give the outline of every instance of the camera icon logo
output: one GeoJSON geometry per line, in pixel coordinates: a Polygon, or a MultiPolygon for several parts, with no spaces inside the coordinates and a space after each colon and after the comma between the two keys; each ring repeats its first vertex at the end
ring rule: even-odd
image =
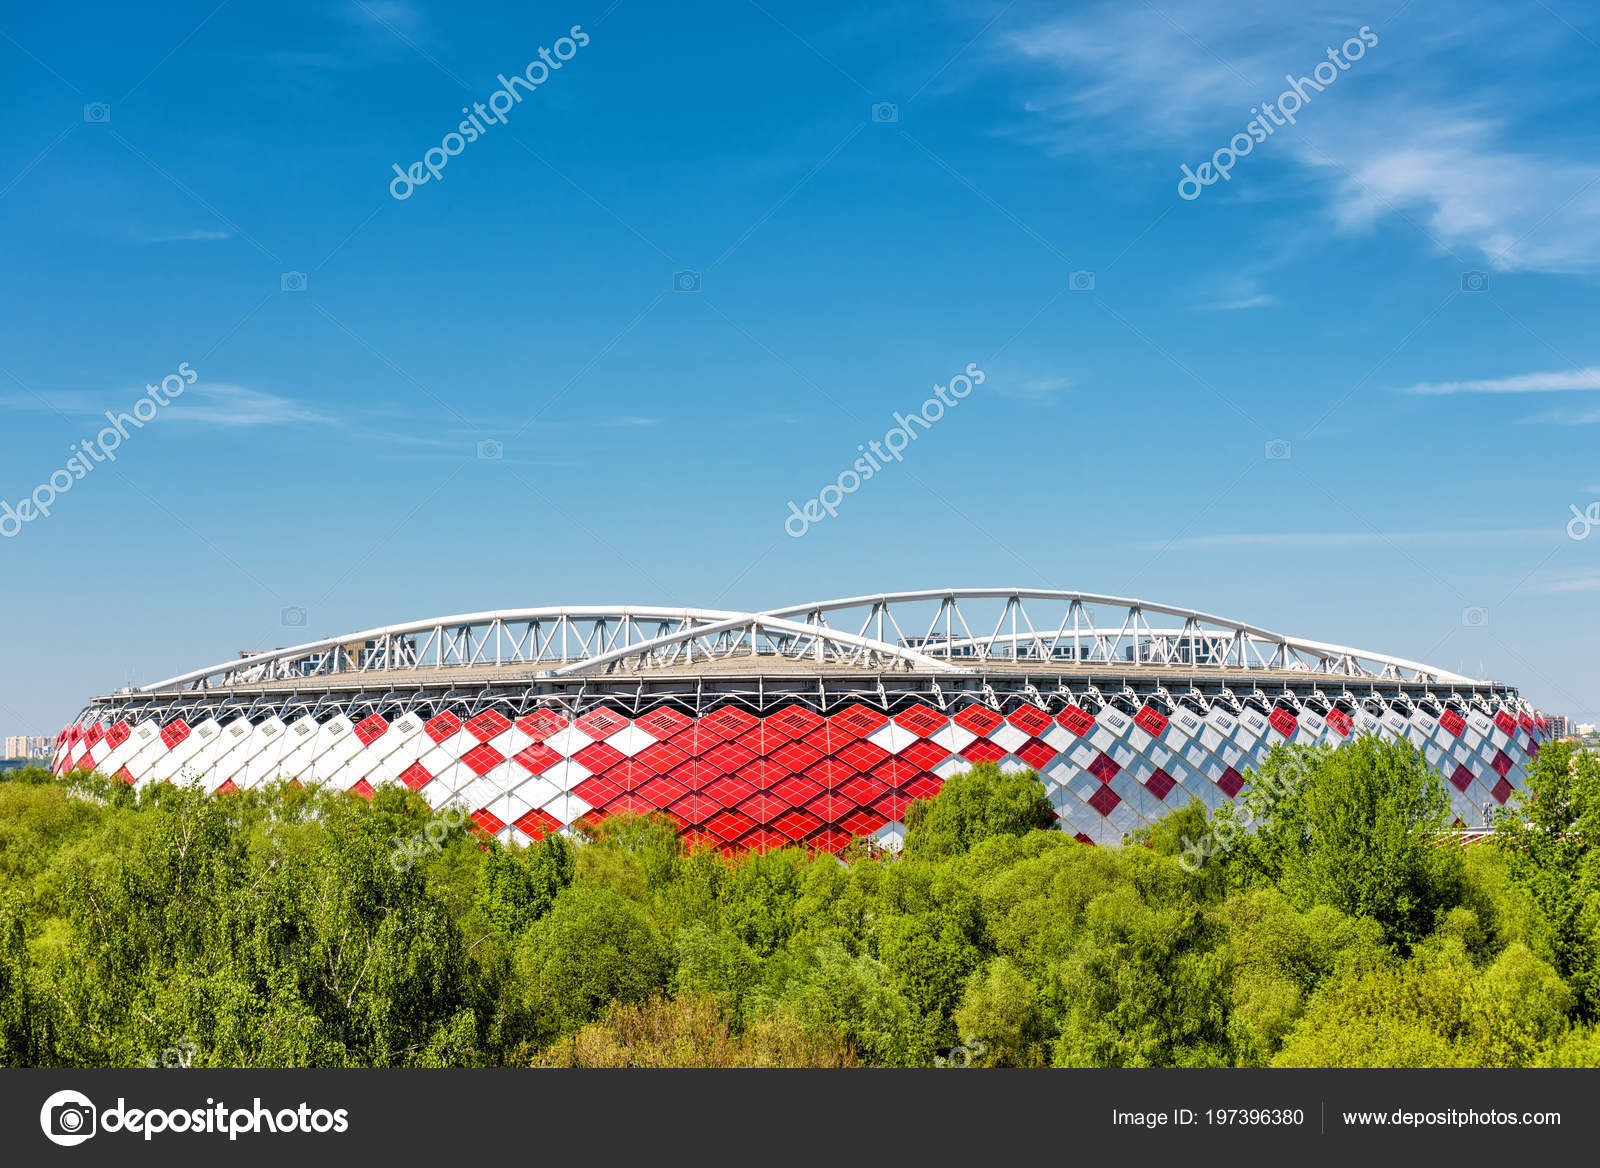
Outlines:
{"type": "Polygon", "coordinates": [[[282,625],[286,627],[304,627],[307,623],[307,612],[303,607],[295,606],[289,606],[282,609],[280,616],[282,625]]]}
{"type": "Polygon", "coordinates": [[[288,293],[302,293],[307,291],[308,285],[307,273],[295,271],[281,273],[280,282],[281,291],[288,293]]]}
{"type": "Polygon", "coordinates": [[[64,1090],[53,1093],[45,1100],[40,1113],[41,1128],[47,1139],[59,1146],[75,1146],[93,1137],[97,1131],[97,1107],[84,1095],[74,1090],[64,1090]]]}
{"type": "Polygon", "coordinates": [[[1463,273],[1461,277],[1461,288],[1463,292],[1478,292],[1488,290],[1489,286],[1489,273],[1474,270],[1463,273]]]}
{"type": "Polygon", "coordinates": [[[483,461],[502,460],[504,452],[503,442],[492,439],[487,439],[477,442],[477,458],[483,461]]]}
{"type": "Polygon", "coordinates": [[[871,121],[876,124],[893,124],[899,121],[898,104],[887,102],[879,102],[873,104],[871,108],[871,121]]]}
{"type": "Polygon", "coordinates": [[[1069,289],[1074,292],[1091,291],[1096,288],[1096,276],[1093,271],[1079,270],[1069,274],[1069,289]]]}
{"type": "Polygon", "coordinates": [[[98,102],[86,103],[83,109],[83,118],[86,123],[99,124],[107,124],[111,122],[111,107],[108,103],[98,102]]]}
{"type": "Polygon", "coordinates": [[[1290,441],[1282,439],[1276,439],[1265,442],[1265,457],[1269,460],[1289,460],[1292,456],[1292,445],[1290,441]]]}
{"type": "Polygon", "coordinates": [[[1489,613],[1486,608],[1479,606],[1471,606],[1462,609],[1462,624],[1467,627],[1487,627],[1489,623],[1489,613]]]}
{"type": "Polygon", "coordinates": [[[674,274],[673,282],[674,290],[680,292],[697,292],[701,290],[701,273],[694,271],[684,270],[674,274]]]}

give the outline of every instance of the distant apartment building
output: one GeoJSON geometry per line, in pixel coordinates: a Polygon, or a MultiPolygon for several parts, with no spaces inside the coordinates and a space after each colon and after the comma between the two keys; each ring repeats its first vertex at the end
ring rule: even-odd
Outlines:
{"type": "Polygon", "coordinates": [[[1597,727],[1595,723],[1580,723],[1575,728],[1575,733],[1581,737],[1591,737],[1596,735],[1597,731],[1597,727]]]}
{"type": "Polygon", "coordinates": [[[27,759],[48,757],[51,749],[52,739],[42,736],[7,736],[5,740],[5,759],[27,759]]]}
{"type": "Polygon", "coordinates": [[[1549,714],[1547,719],[1552,737],[1556,739],[1562,739],[1572,736],[1574,731],[1567,716],[1549,714]]]}

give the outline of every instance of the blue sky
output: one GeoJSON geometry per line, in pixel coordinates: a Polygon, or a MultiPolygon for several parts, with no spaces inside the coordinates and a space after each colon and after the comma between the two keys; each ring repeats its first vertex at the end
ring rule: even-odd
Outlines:
{"type": "Polygon", "coordinates": [[[1600,250],[1600,14],[1571,0],[1499,5],[1011,4],[641,3],[455,7],[405,0],[258,5],[210,0],[136,13],[117,5],[14,9],[0,20],[0,242],[8,274],[0,323],[0,497],[14,508],[151,385],[187,363],[199,380],[1,545],[7,654],[0,703],[5,733],[54,733],[90,695],[259,649],[434,614],[542,604],[628,602],[759,608],[836,595],[961,584],[1019,584],[1142,596],[1513,682],[1546,710],[1596,718],[1600,538],[1569,539],[1567,521],[1600,499],[1600,351],[1594,332],[1600,250]],[[788,501],[811,499],[894,421],[971,362],[987,379],[891,466],[798,540],[783,533],[788,501]],[[1378,41],[1195,200],[1178,197],[1180,179],[1364,26],[1378,41]],[[388,183],[575,24],[589,41],[403,202],[388,183]]]}

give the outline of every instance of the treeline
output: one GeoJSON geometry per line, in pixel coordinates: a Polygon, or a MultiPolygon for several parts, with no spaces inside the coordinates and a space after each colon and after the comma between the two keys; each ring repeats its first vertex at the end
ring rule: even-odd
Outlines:
{"type": "Polygon", "coordinates": [[[1550,744],[1492,842],[1464,849],[1440,843],[1448,806],[1434,773],[1408,745],[1365,738],[1339,750],[1276,749],[1238,806],[1210,820],[1197,802],[1116,849],[1086,846],[1059,832],[1037,777],[979,767],[913,808],[903,854],[774,852],[738,857],[682,849],[669,821],[619,816],[524,849],[501,846],[394,786],[370,798],[291,786],[213,796],[166,785],[136,792],[115,779],[22,770],[0,783],[0,1065],[411,1066],[1495,1066],[1600,1064],[1600,770],[1593,756],[1550,744]]]}

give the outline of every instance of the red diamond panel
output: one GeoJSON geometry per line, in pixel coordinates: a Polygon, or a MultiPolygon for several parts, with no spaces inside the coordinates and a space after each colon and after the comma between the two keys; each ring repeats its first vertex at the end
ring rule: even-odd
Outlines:
{"type": "Polygon", "coordinates": [[[763,853],[789,846],[790,842],[784,835],[775,831],[758,828],[739,841],[740,846],[759,853],[763,853]]]}
{"type": "Polygon", "coordinates": [[[92,747],[98,744],[104,735],[105,731],[103,724],[97,722],[90,727],[85,739],[87,746],[92,747]]]}
{"type": "Polygon", "coordinates": [[[868,805],[892,789],[889,785],[862,773],[842,784],[838,789],[838,793],[863,806],[868,805]]]}
{"type": "Polygon", "coordinates": [[[840,826],[855,835],[864,835],[875,831],[889,821],[878,811],[868,808],[859,808],[840,822],[840,826]]]}
{"type": "Polygon", "coordinates": [[[633,790],[632,794],[653,808],[667,808],[686,795],[688,791],[687,786],[668,776],[657,776],[642,783],[633,790]]]}
{"type": "Polygon", "coordinates": [[[827,788],[833,788],[846,781],[856,773],[853,769],[833,758],[823,760],[807,770],[804,775],[827,788]]]}
{"type": "Polygon", "coordinates": [[[1156,798],[1164,800],[1176,784],[1174,780],[1163,770],[1158,768],[1145,782],[1146,789],[1150,791],[1156,798]]]}
{"type": "Polygon", "coordinates": [[[824,724],[806,735],[798,741],[824,755],[830,754],[836,749],[857,739],[847,733],[824,724]]]}
{"type": "Polygon", "coordinates": [[[598,740],[604,739],[621,730],[629,724],[629,720],[618,712],[609,708],[602,707],[591,711],[575,720],[574,726],[591,738],[598,740]]]}
{"type": "Polygon", "coordinates": [[[860,739],[835,752],[835,757],[856,770],[866,771],[889,756],[887,751],[875,744],[864,739],[860,739]]]}
{"type": "Polygon", "coordinates": [[[703,740],[710,742],[720,739],[734,739],[745,733],[759,721],[754,716],[745,711],[733,706],[725,706],[701,718],[699,724],[703,740]]]}
{"type": "Polygon", "coordinates": [[[829,725],[837,731],[841,730],[856,737],[865,737],[875,732],[890,720],[887,715],[862,705],[856,704],[829,718],[829,725]]]}
{"type": "Polygon", "coordinates": [[[846,832],[832,828],[827,828],[813,835],[807,842],[815,848],[836,854],[847,847],[852,837],[846,832]]]}
{"type": "Polygon", "coordinates": [[[666,742],[658,742],[643,749],[633,756],[635,761],[658,773],[668,773],[689,760],[691,756],[677,746],[666,742]]]}
{"type": "Polygon", "coordinates": [[[1452,710],[1445,710],[1440,717],[1440,725],[1453,736],[1459,737],[1464,731],[1466,727],[1466,721],[1460,714],[1452,710]]]}
{"type": "Polygon", "coordinates": [[[572,791],[592,807],[601,808],[625,793],[625,789],[606,777],[594,776],[576,785],[572,791]]]}
{"type": "Polygon", "coordinates": [[[786,801],[792,806],[802,806],[825,789],[822,785],[804,776],[795,775],[779,782],[771,788],[771,794],[786,801]]]}
{"type": "Polygon", "coordinates": [[[1090,846],[1095,846],[1094,841],[1086,834],[1082,832],[1076,832],[1073,838],[1082,844],[1090,846]]]}
{"type": "Polygon", "coordinates": [[[715,799],[724,806],[734,806],[754,793],[756,789],[750,784],[734,776],[728,775],[717,778],[703,789],[702,793],[715,799]]]}
{"type": "Polygon", "coordinates": [[[996,712],[982,705],[973,704],[967,706],[953,717],[953,721],[959,726],[979,736],[987,735],[1004,721],[996,712]]]}
{"type": "Polygon", "coordinates": [[[497,833],[506,826],[504,822],[485,809],[480,809],[473,812],[471,817],[481,831],[491,835],[497,833]]]}
{"type": "MultiPolygon", "coordinates": [[[[657,776],[658,772],[634,758],[627,759],[606,771],[604,776],[624,791],[631,791],[644,783],[657,776]]],[[[594,800],[586,800],[592,804],[594,800]]]]}
{"type": "Polygon", "coordinates": [[[163,745],[170,749],[181,743],[190,734],[190,727],[180,718],[176,718],[162,729],[160,737],[163,745]]]}
{"type": "Polygon", "coordinates": [[[759,824],[769,824],[791,809],[792,805],[787,801],[779,798],[770,793],[763,792],[755,795],[740,805],[738,810],[759,824]]]}
{"type": "Polygon", "coordinates": [[[1298,727],[1298,722],[1295,716],[1285,709],[1275,708],[1267,718],[1273,729],[1287,738],[1293,737],[1298,727]]]}
{"type": "Polygon", "coordinates": [[[558,829],[561,822],[549,813],[540,809],[535,809],[527,812],[515,821],[514,826],[534,840],[541,840],[549,833],[558,829]]]}
{"type": "Polygon", "coordinates": [[[893,788],[898,788],[917,777],[924,768],[917,767],[901,758],[890,758],[873,768],[870,773],[876,779],[893,788]]]}
{"type": "Polygon", "coordinates": [[[1507,779],[1501,777],[1492,790],[1492,795],[1499,803],[1504,804],[1509,798],[1513,792],[1513,788],[1507,779]]]}
{"type": "Polygon", "coordinates": [[[1047,713],[1030,704],[1025,704],[1008,715],[1006,720],[1032,737],[1036,737],[1049,728],[1053,721],[1047,713]]]}
{"type": "Polygon", "coordinates": [[[545,738],[556,733],[567,726],[568,719],[551,709],[541,709],[516,720],[516,728],[527,734],[536,742],[543,742],[545,738]]]}
{"type": "Polygon", "coordinates": [[[1221,778],[1217,780],[1218,787],[1230,798],[1236,797],[1245,784],[1243,776],[1232,767],[1227,767],[1221,778]]]}
{"type": "Polygon", "coordinates": [[[1048,764],[1056,755],[1056,749],[1036,738],[1017,749],[1016,754],[1031,767],[1038,770],[1048,764]]]}
{"type": "Polygon", "coordinates": [[[1450,777],[1450,781],[1461,793],[1466,793],[1475,776],[1471,770],[1465,765],[1459,765],[1450,777]]]}
{"type": "Polygon", "coordinates": [[[109,729],[106,736],[106,743],[109,748],[114,750],[125,742],[131,734],[131,729],[126,722],[118,722],[109,729]]]}
{"type": "Polygon", "coordinates": [[[733,841],[756,825],[751,819],[735,810],[725,810],[707,820],[704,826],[708,832],[725,841],[733,841]]]}
{"type": "Polygon", "coordinates": [[[481,742],[462,756],[461,761],[479,777],[506,760],[501,753],[486,743],[481,742]]]}
{"type": "Polygon", "coordinates": [[[771,787],[792,773],[790,769],[770,759],[756,759],[736,772],[737,777],[754,788],[764,790],[771,787]]]}
{"type": "Polygon", "coordinates": [[[389,724],[379,714],[372,714],[358,723],[354,728],[354,732],[364,747],[386,732],[389,724]]]}
{"type": "Polygon", "coordinates": [[[875,803],[873,807],[890,821],[899,821],[903,820],[905,809],[912,800],[905,795],[897,792],[892,792],[875,803]]]}
{"type": "Polygon", "coordinates": [[[540,774],[561,760],[563,756],[552,748],[541,743],[534,743],[515,755],[513,760],[533,774],[540,774]]]}
{"type": "Polygon", "coordinates": [[[733,742],[724,742],[701,754],[702,765],[714,774],[733,774],[757,757],[754,752],[733,742]]]}
{"type": "Polygon", "coordinates": [[[425,785],[432,780],[433,776],[419,763],[414,763],[398,776],[400,780],[413,790],[419,790],[425,785]]]}
{"type": "Polygon", "coordinates": [[[672,805],[671,811],[689,824],[702,825],[710,818],[724,809],[721,803],[697,793],[691,793],[672,805]]]}
{"type": "Polygon", "coordinates": [[[938,791],[942,788],[943,780],[934,774],[925,774],[906,784],[903,789],[905,793],[914,799],[930,799],[937,795],[938,791]]]}
{"type": "MultiPolygon", "coordinates": [[[[366,779],[360,779],[347,790],[364,799],[372,799],[375,790],[366,779]]],[[[227,780],[224,785],[231,785],[233,780],[227,780]]]]}
{"type": "Polygon", "coordinates": [[[1329,710],[1325,720],[1341,737],[1348,736],[1353,726],[1353,719],[1343,711],[1336,708],[1329,710]]]}
{"type": "Polygon", "coordinates": [[[1073,704],[1069,704],[1057,716],[1057,721],[1065,728],[1079,737],[1085,736],[1094,724],[1094,720],[1087,712],[1073,704]]]}
{"type": "Polygon", "coordinates": [[[961,753],[963,757],[974,763],[994,762],[1005,756],[1006,750],[986,738],[978,738],[968,745],[961,753]]]}
{"type": "Polygon", "coordinates": [[[793,809],[773,820],[773,828],[792,840],[798,840],[807,836],[820,826],[820,822],[815,816],[798,809],[793,809]]]}
{"type": "Polygon", "coordinates": [[[1088,771],[1096,777],[1103,783],[1110,783],[1121,770],[1120,766],[1105,753],[1101,753],[1088,767],[1088,771]]]}
{"type": "Polygon", "coordinates": [[[922,770],[930,770],[944,760],[950,752],[938,744],[922,738],[900,752],[899,758],[922,770]]]}
{"type": "Polygon", "coordinates": [[[824,719],[819,714],[800,706],[792,705],[765,719],[765,725],[769,734],[769,744],[779,740],[800,738],[814,730],[823,723],[824,719]]]}
{"type": "Polygon", "coordinates": [[[659,739],[669,738],[681,732],[692,724],[691,718],[669,707],[661,707],[636,720],[635,725],[659,739]]]}
{"type": "Polygon", "coordinates": [[[512,722],[502,714],[494,710],[487,710],[467,722],[464,727],[481,742],[486,742],[511,728],[512,722]]]}
{"type": "Polygon", "coordinates": [[[1509,714],[1502,710],[1495,715],[1494,723],[1503,733],[1510,735],[1514,733],[1517,727],[1515,719],[1509,714]]]}
{"type": "Polygon", "coordinates": [[[823,757],[822,753],[800,742],[788,742],[774,750],[768,756],[771,761],[783,767],[792,773],[800,773],[823,757]]]}
{"type": "Polygon", "coordinates": [[[764,755],[769,748],[777,746],[784,740],[780,737],[769,737],[765,726],[759,721],[750,729],[731,741],[751,751],[758,756],[764,755]]]}
{"type": "Polygon", "coordinates": [[[857,806],[854,801],[835,793],[828,792],[809,803],[806,809],[823,820],[833,823],[857,806]]]}
{"type": "Polygon", "coordinates": [[[1120,798],[1110,786],[1100,786],[1088,800],[1089,805],[1095,809],[1101,816],[1109,815],[1121,802],[1120,798]]]}
{"type": "Polygon", "coordinates": [[[1506,755],[1504,751],[1497,751],[1496,755],[1491,764],[1496,773],[1503,779],[1511,769],[1512,763],[1511,759],[1506,755]]]}
{"type": "MultiPolygon", "coordinates": [[[[232,779],[224,781],[216,790],[214,794],[222,794],[238,790],[239,789],[232,779]]],[[[129,776],[127,781],[132,782],[131,776],[129,776]]],[[[127,774],[124,768],[123,774],[127,774]]]]}
{"type": "Polygon", "coordinates": [[[1169,722],[1169,718],[1147,703],[1134,717],[1134,723],[1147,733],[1158,738],[1163,733],[1169,722]]]}
{"type": "Polygon", "coordinates": [[[591,773],[603,773],[612,767],[626,760],[626,756],[615,748],[604,742],[594,742],[578,751],[571,757],[591,773]]]}
{"type": "Polygon", "coordinates": [[[425,724],[424,729],[428,735],[436,744],[441,743],[459,731],[461,724],[459,718],[447,711],[437,715],[425,724]]]}
{"type": "Polygon", "coordinates": [[[926,738],[944,726],[949,720],[946,716],[925,705],[918,704],[894,716],[895,723],[920,738],[926,738]]]}

